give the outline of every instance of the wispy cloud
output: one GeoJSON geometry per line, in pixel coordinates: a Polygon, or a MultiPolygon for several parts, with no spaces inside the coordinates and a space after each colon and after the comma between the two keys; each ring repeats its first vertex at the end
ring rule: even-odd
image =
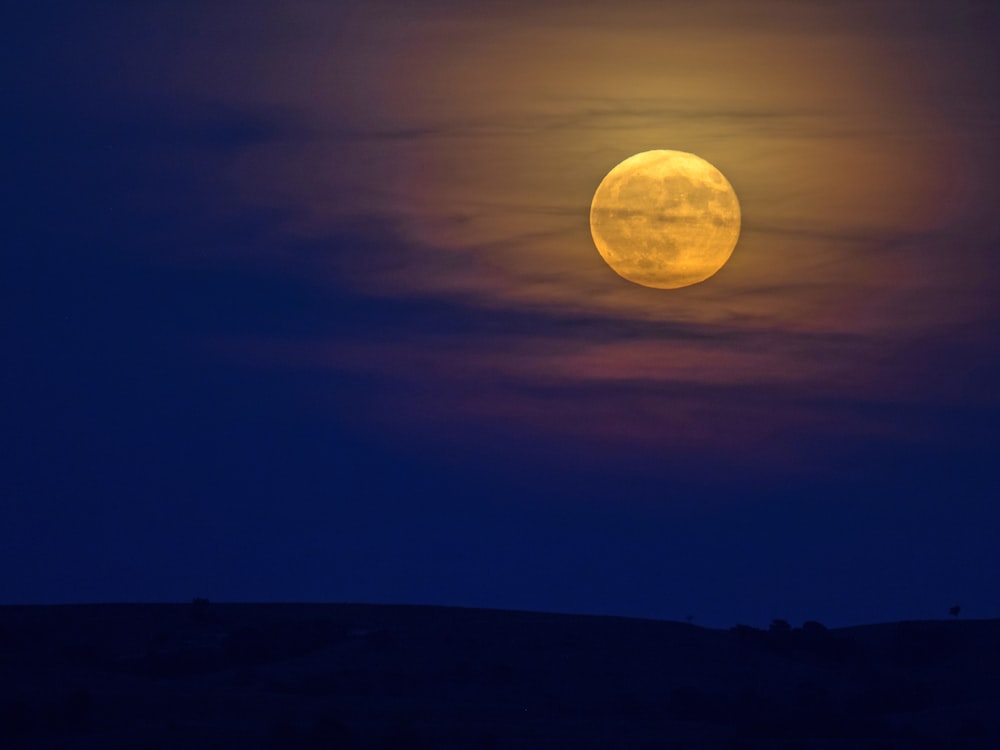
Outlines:
{"type": "Polygon", "coordinates": [[[910,434],[913,425],[890,414],[951,400],[955,379],[919,351],[945,352],[972,368],[995,330],[995,189],[989,176],[996,108],[976,84],[985,53],[964,53],[959,42],[978,6],[960,2],[965,21],[930,4],[775,2],[767,3],[631,3],[611,11],[604,5],[512,3],[489,8],[449,2],[272,6],[287,35],[255,46],[255,22],[241,17],[217,49],[165,22],[150,35],[171,64],[151,71],[190,117],[151,130],[181,164],[185,149],[213,168],[211,181],[233,222],[257,213],[270,217],[266,233],[242,247],[211,250],[235,263],[250,261],[329,290],[359,319],[307,337],[222,336],[230,353],[262,363],[359,374],[387,384],[383,402],[371,406],[388,421],[495,421],[581,440],[612,435],[619,446],[727,443],[735,456],[748,442],[776,456],[793,450],[801,435],[910,434]],[[711,281],[673,293],[635,287],[612,274],[593,248],[588,223],[590,199],[604,173],[626,156],[651,147],[694,151],[719,167],[738,191],[744,219],[741,239],[730,262],[711,281]],[[247,77],[239,62],[252,58],[257,74],[247,77]],[[941,37],[927,33],[941,20],[941,37]]]}

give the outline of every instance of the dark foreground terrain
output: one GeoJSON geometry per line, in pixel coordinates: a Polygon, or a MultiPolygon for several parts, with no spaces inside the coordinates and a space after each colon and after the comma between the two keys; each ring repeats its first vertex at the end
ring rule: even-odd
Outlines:
{"type": "Polygon", "coordinates": [[[469,748],[656,748],[785,749],[1000,748],[1000,621],[911,622],[832,631],[814,622],[797,628],[711,630],[671,622],[427,607],[347,605],[221,605],[200,601],[183,605],[0,607],[0,748],[88,748],[146,750],[174,748],[415,748],[434,750],[469,748]]]}

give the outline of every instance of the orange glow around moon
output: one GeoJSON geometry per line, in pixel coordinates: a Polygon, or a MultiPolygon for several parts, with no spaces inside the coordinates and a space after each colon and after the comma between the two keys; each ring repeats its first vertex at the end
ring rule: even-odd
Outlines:
{"type": "Polygon", "coordinates": [[[600,183],[593,198],[590,215],[591,232],[598,251],[611,268],[623,278],[640,285],[660,289],[674,289],[698,283],[712,276],[728,261],[738,240],[741,222],[740,206],[733,188],[719,170],[703,159],[690,153],[668,150],[651,150],[634,155],[615,166],[600,183]]]}

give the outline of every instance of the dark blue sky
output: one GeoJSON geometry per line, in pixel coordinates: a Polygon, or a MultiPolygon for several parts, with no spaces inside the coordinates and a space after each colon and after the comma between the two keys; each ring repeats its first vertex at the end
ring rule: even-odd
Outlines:
{"type": "Polygon", "coordinates": [[[1000,368],[995,163],[997,134],[995,16],[985,4],[924,4],[900,26],[895,3],[875,3],[873,35],[883,34],[896,68],[861,68],[874,91],[858,96],[849,71],[823,72],[857,41],[850,15],[830,39],[823,15],[764,13],[743,31],[723,2],[668,12],[641,2],[609,29],[594,10],[565,29],[542,11],[463,11],[445,1],[424,12],[376,2],[379,12],[260,2],[236,20],[223,4],[179,3],[171,12],[105,4],[27,4],[5,28],[4,210],[1,284],[5,360],[0,501],[0,603],[214,599],[402,602],[664,617],[721,626],[816,619],[831,625],[944,616],[956,602],[972,617],[1000,616],[995,395],[1000,368]],[[688,294],[634,289],[601,265],[585,227],[589,195],[615,158],[647,146],[711,152],[741,194],[746,222],[732,267],[688,294]],[[727,76],[760,40],[776,39],[772,74],[789,68],[814,35],[821,43],[804,80],[775,78],[786,99],[739,98],[727,76]],[[733,61],[708,65],[693,45],[689,65],[640,52],[671,32],[670,21],[732,39],[733,61]],[[634,41],[635,57],[596,81],[556,55],[512,56],[527,37],[569,50],[600,33],[597,60],[634,41]],[[543,82],[564,80],[566,87],[604,86],[593,101],[548,98],[543,82]],[[493,40],[500,62],[469,48],[478,35],[493,40]],[[524,95],[496,71],[543,86],[524,95]],[[895,98],[879,98],[901,79],[917,81],[895,98]],[[872,171],[834,170],[854,159],[872,171]],[[907,64],[945,59],[930,72],[907,64]]]}

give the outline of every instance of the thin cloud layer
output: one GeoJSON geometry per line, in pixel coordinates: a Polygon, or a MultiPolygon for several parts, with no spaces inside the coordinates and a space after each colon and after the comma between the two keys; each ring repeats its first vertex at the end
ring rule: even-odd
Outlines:
{"type": "Polygon", "coordinates": [[[305,341],[243,336],[219,344],[256,362],[362,374],[388,384],[376,409],[388,428],[420,431],[429,421],[510,424],[515,429],[630,450],[719,449],[739,457],[751,445],[773,462],[802,444],[802,435],[908,438],[921,431],[875,407],[989,401],[981,385],[957,395],[928,351],[948,351],[959,369],[987,367],[996,328],[996,193],[991,175],[998,108],[989,92],[998,56],[980,41],[997,25],[982,3],[795,3],[778,0],[764,4],[716,3],[537,4],[261,3],[235,17],[221,5],[180,4],[167,11],[139,9],[121,23],[133,33],[105,56],[113,93],[136,98],[154,82],[202,126],[201,143],[171,143],[171,152],[214,150],[220,216],[239,217],[256,211],[270,218],[266,240],[208,250],[208,261],[251,262],[328,285],[331,294],[386,306],[384,319],[305,341]],[[650,147],[692,151],[718,166],[737,190],[745,222],[732,260],[706,283],[672,293],[645,289],[624,282],[606,267],[591,243],[587,218],[593,190],[612,165],[650,147]],[[415,325],[405,311],[409,303],[445,312],[415,325]],[[121,67],[142,50],[155,61],[138,76],[121,67]],[[225,114],[206,124],[204,111],[225,114]]]}

